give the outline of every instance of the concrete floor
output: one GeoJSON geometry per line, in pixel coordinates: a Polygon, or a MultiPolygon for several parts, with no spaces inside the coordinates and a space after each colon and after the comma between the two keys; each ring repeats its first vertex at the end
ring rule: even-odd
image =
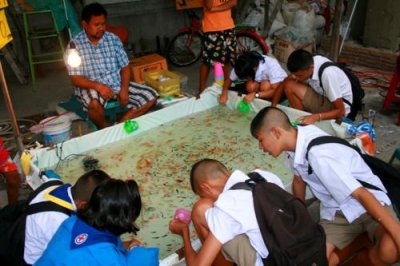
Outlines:
{"type": "MultiPolygon", "coordinates": [[[[56,109],[57,103],[68,98],[73,92],[70,80],[63,65],[52,64],[41,67],[35,90],[31,84],[25,85],[21,85],[12,73],[7,73],[6,78],[10,94],[14,107],[17,118],[23,118],[38,114],[52,112],[56,109]]],[[[376,110],[375,127],[377,135],[377,156],[383,160],[388,161],[396,148],[400,146],[400,127],[395,124],[398,114],[400,110],[399,105],[393,105],[390,111],[383,110],[383,104],[384,98],[380,95],[385,93],[384,89],[374,88],[366,89],[365,104],[366,113],[370,109],[376,110]]],[[[170,70],[181,72],[188,77],[187,87],[183,91],[188,95],[194,95],[197,93],[198,83],[199,62],[191,66],[182,68],[170,66],[170,70]]],[[[4,98],[0,96],[0,122],[8,119],[8,113],[4,102],[4,98]]],[[[4,202],[5,196],[3,191],[0,195],[0,207],[4,202]]],[[[207,82],[212,83],[212,74],[207,82]]],[[[398,160],[396,167],[400,166],[400,162],[398,160]]]]}

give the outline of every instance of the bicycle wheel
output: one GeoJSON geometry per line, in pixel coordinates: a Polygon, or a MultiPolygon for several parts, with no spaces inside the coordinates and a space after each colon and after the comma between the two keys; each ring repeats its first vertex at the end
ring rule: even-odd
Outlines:
{"type": "Polygon", "coordinates": [[[245,31],[241,31],[236,33],[237,42],[237,46],[236,49],[237,55],[240,55],[248,51],[255,51],[260,53],[261,54],[267,54],[268,52],[268,47],[266,43],[261,39],[263,38],[257,38],[254,33],[245,31]]]}
{"type": "Polygon", "coordinates": [[[202,38],[201,34],[197,32],[193,33],[189,32],[181,32],[173,38],[168,48],[167,54],[167,58],[173,65],[180,66],[187,66],[192,64],[198,60],[201,57],[203,48],[202,45],[202,38]]]}

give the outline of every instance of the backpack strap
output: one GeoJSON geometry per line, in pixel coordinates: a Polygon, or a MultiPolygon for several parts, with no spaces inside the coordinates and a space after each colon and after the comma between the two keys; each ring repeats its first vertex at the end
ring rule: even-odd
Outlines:
{"type": "Polygon", "coordinates": [[[250,178],[242,182],[240,182],[235,184],[230,188],[228,189],[232,190],[236,190],[240,189],[245,190],[253,190],[254,186],[258,183],[265,182],[267,182],[259,173],[255,172],[251,172],[246,175],[250,178]]]}
{"type": "Polygon", "coordinates": [[[61,185],[63,184],[63,182],[59,180],[51,180],[42,184],[35,190],[31,193],[27,200],[28,203],[32,201],[36,196],[46,189],[52,186],[61,185]]]}
{"type": "MultiPolygon", "coordinates": [[[[331,66],[334,66],[342,70],[342,68],[335,63],[330,61],[323,63],[320,67],[318,71],[318,75],[320,83],[320,86],[323,92],[323,96],[325,96],[325,92],[324,88],[322,84],[322,77],[323,71],[327,68],[331,66]]],[[[350,106],[351,109],[352,103],[346,99],[342,97],[342,99],[346,104],[350,106]]]]}
{"type": "Polygon", "coordinates": [[[41,202],[33,204],[28,206],[26,210],[26,216],[31,215],[36,213],[53,211],[63,213],[70,217],[71,213],[71,210],[68,209],[57,204],[53,202],[47,201],[43,202],[41,202]]]}
{"type": "MultiPolygon", "coordinates": [[[[359,149],[351,144],[345,140],[337,137],[331,136],[321,136],[314,139],[308,144],[306,152],[306,159],[308,162],[308,154],[311,148],[317,145],[325,144],[328,143],[332,143],[341,144],[353,149],[357,151],[360,155],[361,157],[361,153],[359,149]]],[[[361,185],[369,189],[377,190],[382,191],[381,189],[371,184],[361,180],[357,179],[356,180],[361,183],[361,185]]],[[[309,162],[308,172],[309,176],[313,171],[311,164],[309,162]]]]}

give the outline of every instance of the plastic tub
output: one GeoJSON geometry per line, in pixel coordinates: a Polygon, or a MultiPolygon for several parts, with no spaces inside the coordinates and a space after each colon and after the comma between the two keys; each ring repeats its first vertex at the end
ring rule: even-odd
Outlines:
{"type": "Polygon", "coordinates": [[[60,117],[51,121],[46,124],[46,120],[47,121],[53,118],[54,117],[50,117],[45,119],[39,123],[44,124],[44,128],[43,132],[44,140],[46,145],[57,144],[65,141],[70,139],[71,135],[71,122],[68,116],[60,116],[60,117]]]}

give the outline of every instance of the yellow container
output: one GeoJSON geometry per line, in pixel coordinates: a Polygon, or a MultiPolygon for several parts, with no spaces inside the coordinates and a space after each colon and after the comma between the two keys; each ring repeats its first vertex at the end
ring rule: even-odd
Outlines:
{"type": "Polygon", "coordinates": [[[12,36],[7,20],[5,13],[5,10],[0,10],[0,49],[2,48],[13,39],[12,36]]]}
{"type": "Polygon", "coordinates": [[[153,88],[158,92],[161,97],[170,96],[177,96],[181,95],[180,84],[180,80],[178,75],[174,73],[167,70],[152,70],[144,72],[144,77],[145,83],[153,88]]]}

